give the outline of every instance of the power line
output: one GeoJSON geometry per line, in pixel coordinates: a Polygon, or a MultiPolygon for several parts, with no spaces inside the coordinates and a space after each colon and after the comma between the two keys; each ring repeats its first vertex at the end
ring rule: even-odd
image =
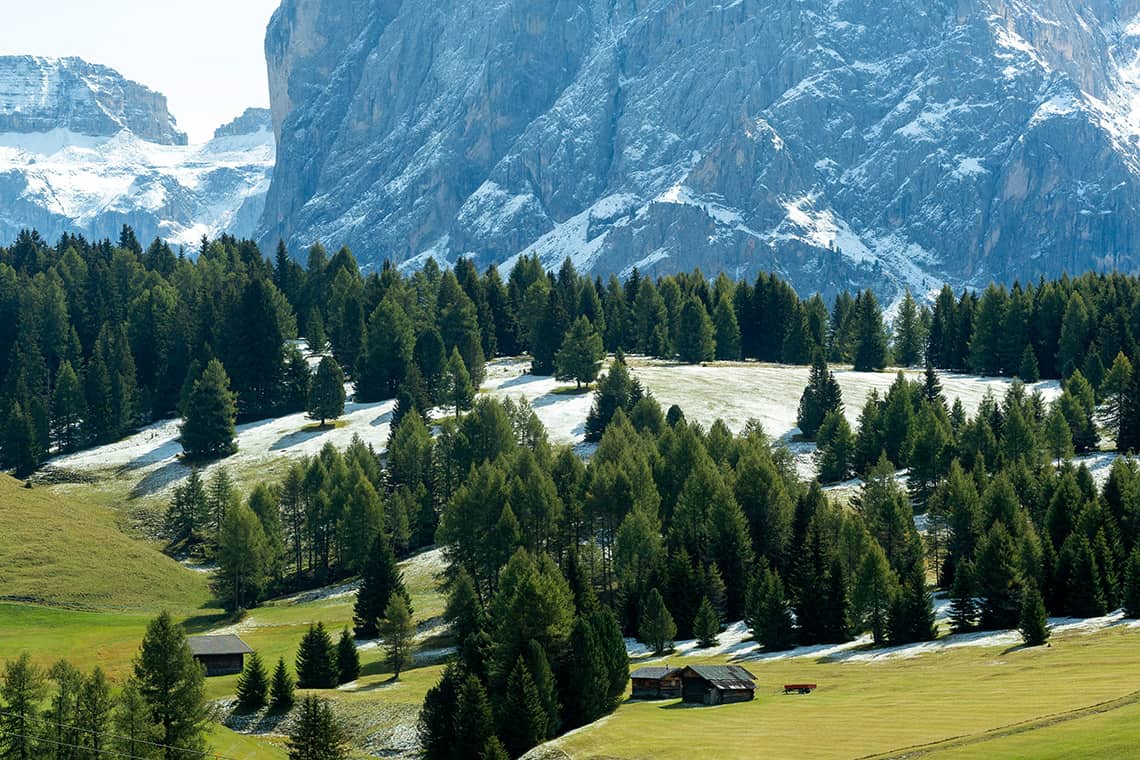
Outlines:
{"type": "Polygon", "coordinates": [[[124,753],[118,751],[97,749],[76,744],[61,742],[42,737],[29,736],[28,734],[13,732],[7,732],[8,736],[23,738],[31,742],[44,743],[50,744],[59,747],[80,750],[86,752],[93,752],[101,755],[105,754],[130,760],[147,760],[136,755],[124,753]]]}
{"type": "MultiPolygon", "coordinates": [[[[9,717],[26,722],[45,724],[66,729],[72,731],[96,735],[107,738],[117,739],[157,748],[177,750],[182,753],[192,754],[215,760],[238,760],[231,757],[207,751],[177,747],[172,745],[144,740],[81,727],[56,721],[43,717],[22,716],[17,714],[4,711],[0,711],[0,716],[9,717]]],[[[83,749],[92,749],[70,744],[66,745],[55,742],[50,742],[60,745],[83,749]]],[[[11,734],[28,738],[32,738],[21,734],[11,734]]],[[[122,755],[126,757],[135,757],[128,755],[122,755]]],[[[90,750],[99,752],[101,750],[90,750]]]]}

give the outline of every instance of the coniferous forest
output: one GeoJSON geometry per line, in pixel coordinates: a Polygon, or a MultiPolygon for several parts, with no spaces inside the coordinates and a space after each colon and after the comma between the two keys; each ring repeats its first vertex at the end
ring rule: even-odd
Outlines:
{"type": "Polygon", "coordinates": [[[459,651],[423,704],[419,735],[426,758],[517,756],[546,739],[614,710],[628,683],[627,635],[663,653],[679,638],[712,643],[724,624],[742,619],[767,650],[847,641],[867,631],[878,645],[933,639],[932,585],[950,590],[954,631],[1021,628],[1028,641],[1045,640],[1044,614],[1091,617],[1118,608],[1140,615],[1140,469],[1119,458],[1102,489],[1073,455],[1110,448],[1126,453],[1140,448],[1140,376],[1135,335],[1140,334],[1140,279],[1098,274],[956,294],[944,288],[929,307],[906,295],[890,320],[872,292],[804,300],[774,274],[749,283],[701,274],[591,279],[566,262],[556,274],[525,257],[504,275],[462,260],[446,271],[433,262],[407,275],[390,266],[364,276],[347,248],[331,256],[316,244],[302,267],[282,248],[269,260],[251,242],[222,237],[185,257],[158,240],[144,249],[126,227],[117,243],[66,236],[53,245],[28,232],[0,254],[0,405],[5,419],[0,461],[24,477],[53,454],[108,443],[156,419],[181,416],[184,457],[191,465],[223,459],[235,450],[234,424],[304,410],[322,426],[342,413],[347,380],[361,402],[397,398],[389,441],[381,452],[358,440],[342,452],[330,446],[242,497],[221,467],[206,479],[196,471],[174,491],[163,532],[172,551],[204,552],[217,559],[216,593],[228,610],[243,610],[285,591],[360,575],[355,635],[401,642],[411,610],[395,561],[436,543],[446,555],[447,614],[459,651]],[[797,415],[802,438],[816,442],[819,478],[804,482],[789,452],[753,422],[736,434],[721,420],[706,428],[659,404],[628,369],[626,352],[690,363],[749,360],[812,366],[797,415]],[[553,445],[530,406],[477,396],[487,359],[527,353],[534,372],[595,388],[585,432],[591,455],[553,445]],[[1055,402],[1015,381],[1002,398],[989,396],[973,416],[944,396],[936,369],[1062,382],[1055,402]],[[921,381],[899,376],[885,395],[871,394],[851,426],[832,365],[873,372],[891,366],[925,367],[921,381]],[[849,505],[830,499],[823,485],[857,477],[864,483],[849,505]],[[314,373],[298,346],[299,337],[324,356],[314,373]]]}

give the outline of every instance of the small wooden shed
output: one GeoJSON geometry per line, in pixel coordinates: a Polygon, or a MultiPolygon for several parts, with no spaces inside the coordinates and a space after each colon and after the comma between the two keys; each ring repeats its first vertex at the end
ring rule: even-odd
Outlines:
{"type": "Polygon", "coordinates": [[[679,673],[682,684],[682,701],[688,703],[711,705],[718,705],[754,700],[755,687],[755,676],[743,667],[732,665],[725,666],[693,665],[682,669],[679,673]]]}
{"type": "Polygon", "coordinates": [[[232,634],[223,635],[205,635],[188,637],[187,641],[195,660],[203,665],[207,676],[216,676],[240,673],[244,667],[244,656],[255,651],[237,636],[232,634]]]}
{"type": "Polygon", "coordinates": [[[666,666],[648,666],[637,669],[630,674],[632,685],[631,698],[636,699],[656,700],[661,699],[674,699],[681,696],[682,686],[680,675],[680,669],[666,666]]]}

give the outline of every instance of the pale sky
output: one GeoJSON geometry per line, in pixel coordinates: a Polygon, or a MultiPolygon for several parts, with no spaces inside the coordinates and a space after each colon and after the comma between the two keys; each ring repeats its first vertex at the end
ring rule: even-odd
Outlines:
{"type": "Polygon", "coordinates": [[[171,112],[192,143],[210,139],[215,128],[235,118],[247,107],[269,105],[264,43],[266,24],[281,0],[39,0],[0,0],[0,17],[4,33],[0,34],[0,54],[27,54],[58,57],[75,56],[116,69],[125,76],[166,95],[171,112]]]}

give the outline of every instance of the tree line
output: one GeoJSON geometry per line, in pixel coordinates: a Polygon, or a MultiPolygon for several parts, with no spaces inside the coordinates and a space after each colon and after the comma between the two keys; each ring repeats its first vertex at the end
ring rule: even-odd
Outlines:
{"type": "MultiPolygon", "coordinates": [[[[829,308],[818,295],[803,300],[777,275],[761,274],[754,283],[735,282],[722,273],[712,282],[698,271],[650,279],[634,271],[626,280],[583,277],[568,260],[557,273],[547,273],[536,257],[519,258],[504,281],[494,266],[480,274],[466,258],[445,272],[433,261],[408,276],[387,264],[378,272],[362,275],[351,252],[343,248],[330,257],[319,243],[311,247],[303,267],[280,245],[271,261],[253,243],[225,236],[204,241],[193,259],[157,239],[144,249],[127,226],[115,243],[65,234],[53,245],[28,231],[0,253],[0,405],[7,421],[0,442],[0,464],[26,476],[49,454],[112,441],[152,420],[183,414],[198,382],[225,387],[237,421],[311,409],[313,373],[291,339],[302,335],[315,351],[328,350],[363,402],[403,395],[415,407],[469,407],[487,358],[530,353],[533,372],[591,383],[603,351],[622,350],[689,362],[742,359],[807,364],[818,350],[829,360],[872,371],[893,363],[1023,377],[1068,377],[1078,368],[1097,389],[1119,354],[1135,360],[1140,303],[1136,277],[1099,275],[963,293],[957,298],[945,287],[930,309],[907,295],[889,326],[873,293],[839,294],[829,308]]],[[[224,441],[218,448],[191,446],[190,453],[209,457],[229,453],[224,441]]]]}

